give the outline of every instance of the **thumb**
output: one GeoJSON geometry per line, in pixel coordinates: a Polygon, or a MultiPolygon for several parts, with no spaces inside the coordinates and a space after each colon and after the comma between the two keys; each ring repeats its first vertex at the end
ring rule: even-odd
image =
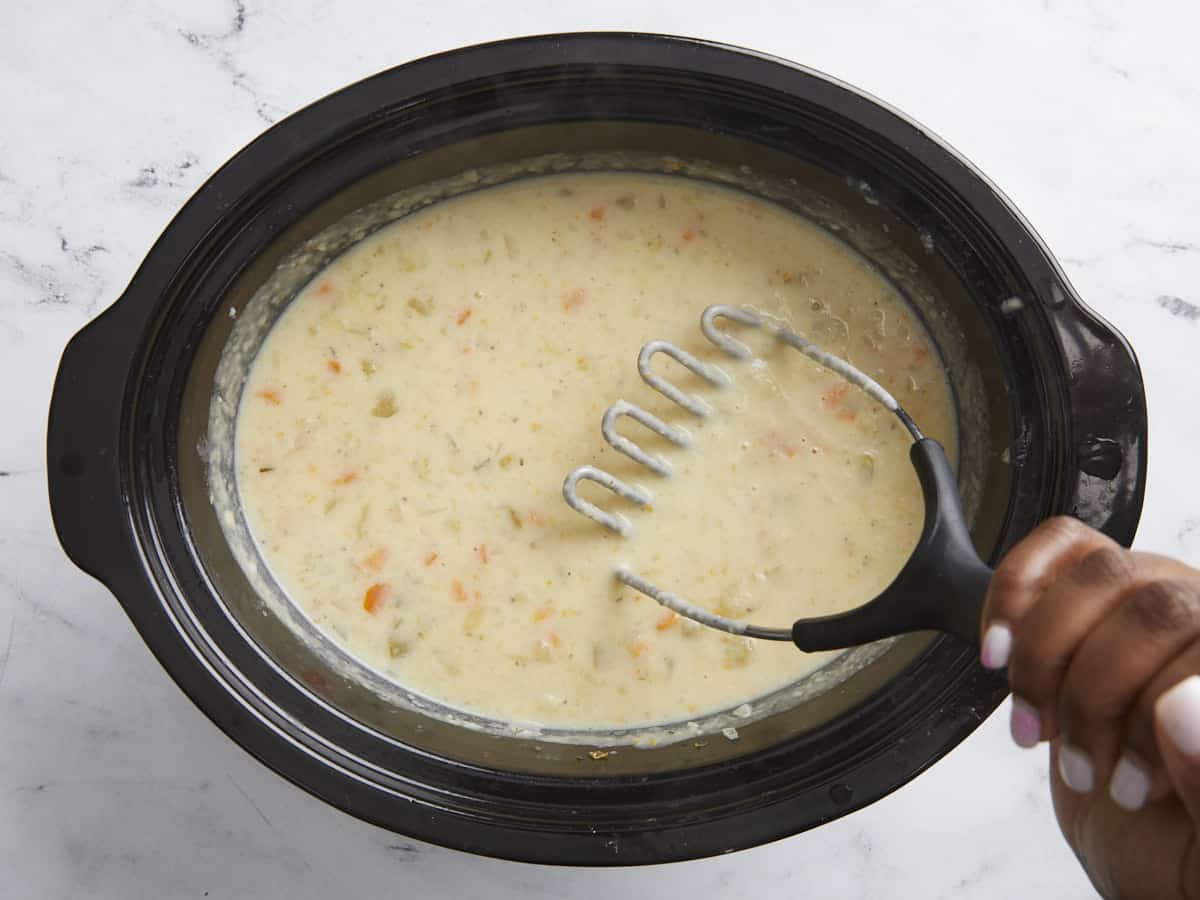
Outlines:
{"type": "Polygon", "coordinates": [[[1162,694],[1155,703],[1155,724],[1158,744],[1170,782],[1189,814],[1195,826],[1200,830],[1200,675],[1190,675],[1162,694]]]}

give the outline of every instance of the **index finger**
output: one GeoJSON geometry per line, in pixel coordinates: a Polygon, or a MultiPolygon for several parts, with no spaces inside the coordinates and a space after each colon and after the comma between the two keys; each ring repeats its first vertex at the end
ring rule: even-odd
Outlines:
{"type": "Polygon", "coordinates": [[[1014,632],[1028,611],[1052,582],[1091,553],[1101,549],[1118,547],[1115,541],[1074,518],[1062,516],[1046,520],[1007,553],[995,571],[989,585],[981,621],[981,662],[986,668],[999,669],[1007,664],[1014,632]]]}

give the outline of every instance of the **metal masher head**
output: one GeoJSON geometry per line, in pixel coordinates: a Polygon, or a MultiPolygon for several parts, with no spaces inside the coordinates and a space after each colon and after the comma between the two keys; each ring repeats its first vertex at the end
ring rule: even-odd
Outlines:
{"type": "MultiPolygon", "coordinates": [[[[761,627],[713,613],[653,584],[623,566],[617,568],[615,578],[685,618],[731,634],[771,640],[792,641],[805,650],[835,649],[913,630],[941,629],[972,640],[990,571],[976,556],[958,501],[957,486],[940,445],[924,436],[914,421],[887,390],[850,363],[827,352],[779,323],[750,309],[718,304],[704,309],[699,327],[706,338],[730,357],[743,360],[753,357],[750,347],[717,326],[722,319],[770,331],[776,339],[837,374],[895,415],[914,440],[911,455],[926,501],[925,526],[916,550],[894,583],[873,601],[848,613],[796,622],[791,629],[761,627]],[[930,584],[964,591],[973,601],[966,606],[930,584]],[[914,603],[910,595],[922,594],[914,603]]],[[[647,342],[638,355],[638,371],[646,384],[699,419],[711,415],[713,408],[702,396],[684,392],[650,368],[657,354],[668,355],[716,389],[734,384],[729,374],[665,340],[647,342]]],[[[650,453],[616,431],[618,420],[627,416],[681,448],[688,448],[694,439],[685,429],[671,425],[638,405],[619,399],[604,413],[600,432],[611,447],[661,477],[669,477],[673,466],[663,454],[650,453]]],[[[585,465],[572,470],[563,483],[563,497],[572,509],[625,538],[633,532],[632,522],[620,513],[607,511],[578,495],[578,483],[588,480],[641,507],[652,503],[653,493],[644,486],[631,484],[595,466],[585,465]]]]}

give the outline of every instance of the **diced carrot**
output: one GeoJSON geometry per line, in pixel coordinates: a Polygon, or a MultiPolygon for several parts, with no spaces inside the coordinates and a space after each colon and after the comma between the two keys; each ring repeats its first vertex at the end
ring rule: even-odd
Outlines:
{"type": "Polygon", "coordinates": [[[527,512],[526,517],[529,523],[538,527],[543,527],[546,523],[544,516],[533,510],[527,512]]]}
{"type": "Polygon", "coordinates": [[[780,279],[786,284],[791,282],[793,280],[794,276],[792,272],[785,270],[777,269],[776,273],[780,279]]]}
{"type": "Polygon", "coordinates": [[[840,420],[850,422],[856,420],[857,414],[855,411],[843,408],[838,410],[835,414],[835,417],[840,420]]]}
{"type": "Polygon", "coordinates": [[[597,221],[603,220],[605,213],[605,206],[599,205],[591,208],[589,212],[589,216],[592,220],[597,221]]]}
{"type": "Polygon", "coordinates": [[[667,611],[656,623],[655,627],[657,631],[663,632],[674,626],[679,617],[678,614],[672,611],[667,611]]]}
{"type": "Polygon", "coordinates": [[[915,360],[922,361],[926,359],[929,355],[929,349],[922,344],[913,345],[912,352],[915,360]]]}
{"type": "Polygon", "coordinates": [[[469,598],[468,594],[462,582],[455,578],[452,582],[451,586],[454,599],[458,602],[467,602],[469,598]]]}
{"type": "Polygon", "coordinates": [[[630,650],[631,655],[636,658],[642,656],[649,648],[647,643],[643,640],[639,640],[631,645],[630,650]]]}
{"type": "Polygon", "coordinates": [[[468,307],[462,310],[457,314],[456,321],[456,325],[462,326],[471,317],[473,310],[468,307]]]}
{"type": "Polygon", "coordinates": [[[363,562],[363,567],[370,571],[377,572],[382,568],[387,559],[388,553],[387,548],[379,548],[369,555],[363,562]]]}
{"type": "Polygon", "coordinates": [[[465,345],[460,348],[461,355],[469,355],[472,349],[469,345],[465,345]]]}
{"type": "Polygon", "coordinates": [[[542,621],[550,617],[555,612],[552,606],[547,605],[535,610],[532,615],[533,621],[538,622],[542,621]]]}
{"type": "Polygon", "coordinates": [[[329,371],[335,374],[340,374],[342,370],[342,367],[339,361],[335,359],[330,359],[327,363],[327,367],[329,371]]]}
{"type": "Polygon", "coordinates": [[[363,609],[372,614],[375,614],[391,592],[388,585],[384,583],[374,583],[365,591],[363,602],[363,609]]]}
{"type": "Polygon", "coordinates": [[[346,485],[356,481],[358,477],[358,473],[353,471],[349,471],[335,478],[333,482],[336,485],[346,485]]]}
{"type": "Polygon", "coordinates": [[[326,296],[332,293],[334,289],[332,283],[328,280],[324,280],[317,286],[317,292],[319,295],[326,296]]]}
{"type": "Polygon", "coordinates": [[[279,405],[281,402],[281,395],[278,390],[269,388],[257,392],[257,396],[263,399],[273,405],[279,405]]]}
{"type": "Polygon", "coordinates": [[[822,399],[826,406],[832,408],[838,406],[846,396],[850,388],[849,384],[843,382],[831,388],[823,394],[822,399]]]}
{"type": "Polygon", "coordinates": [[[682,241],[689,242],[695,239],[696,235],[696,230],[691,227],[687,227],[681,234],[682,241]]]}
{"type": "Polygon", "coordinates": [[[427,567],[432,565],[438,558],[439,554],[436,552],[430,552],[425,556],[424,561],[424,565],[427,567]]]}
{"type": "Polygon", "coordinates": [[[475,548],[482,564],[487,565],[489,562],[489,554],[486,544],[481,544],[475,548]]]}
{"type": "Polygon", "coordinates": [[[567,293],[563,301],[563,305],[564,309],[569,310],[575,309],[583,305],[588,298],[588,293],[586,289],[582,288],[576,288],[567,293]]]}

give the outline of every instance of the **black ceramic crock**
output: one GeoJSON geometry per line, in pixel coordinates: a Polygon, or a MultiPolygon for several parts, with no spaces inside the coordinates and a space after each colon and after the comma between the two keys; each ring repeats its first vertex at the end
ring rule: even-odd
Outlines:
{"type": "Polygon", "coordinates": [[[693,858],[747,847],[814,827],[885,796],[934,762],[971,732],[1004,698],[1004,683],[979,668],[970,649],[948,637],[910,636],[832,691],[742,728],[740,739],[687,742],[591,758],[588,746],[488,735],[391,707],[363,687],[329,672],[269,616],[254,613],[249,588],[229,553],[209,501],[200,457],[214,370],[232,319],[288,250],[331,223],[385,194],[500,161],[597,149],[669,154],[764,173],[828,200],[859,224],[857,250],[909,260],[958,336],[986,406],[974,536],[981,553],[993,560],[1048,515],[1070,513],[1128,545],[1140,512],[1146,472],[1146,409],[1138,364],[1124,339],[1083,305],[1040,240],[1006,199],[961,157],[921,127],[863,94],[812,71],[750,52],[693,40],[634,34],[577,34],[520,39],[459,50],[398,67],[340,91],[274,126],[220,169],[189,201],[154,245],[121,299],[73,338],[62,357],[49,416],[48,463],[52,511],[59,537],[71,560],[109,586],[168,673],[217,725],[266,765],[327,802],[385,828],[467,851],[528,861],[569,864],[637,864],[693,858]]]}

